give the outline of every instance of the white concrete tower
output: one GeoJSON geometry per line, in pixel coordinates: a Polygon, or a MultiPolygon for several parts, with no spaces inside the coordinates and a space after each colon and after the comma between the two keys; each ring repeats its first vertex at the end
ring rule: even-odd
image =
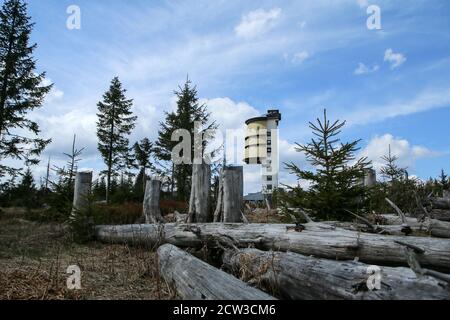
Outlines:
{"type": "Polygon", "coordinates": [[[244,153],[245,157],[244,161],[248,164],[256,164],[261,165],[262,183],[262,193],[269,196],[278,186],[279,160],[278,129],[279,121],[281,121],[281,115],[278,110],[269,110],[267,114],[263,116],[246,120],[247,129],[245,139],[245,149],[244,153]]]}

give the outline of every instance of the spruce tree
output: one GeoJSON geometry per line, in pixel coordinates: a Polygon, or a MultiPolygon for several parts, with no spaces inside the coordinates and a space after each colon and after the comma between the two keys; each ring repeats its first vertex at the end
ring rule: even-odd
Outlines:
{"type": "Polygon", "coordinates": [[[27,113],[42,106],[46,94],[51,90],[52,85],[44,86],[42,84],[45,77],[45,73],[36,74],[36,63],[33,57],[33,53],[36,48],[36,44],[30,44],[30,37],[34,25],[27,13],[27,4],[21,0],[8,0],[3,3],[0,13],[0,177],[17,170],[1,163],[4,159],[9,158],[24,160],[27,166],[36,164],[40,161],[36,158],[51,141],[39,138],[40,131],[38,124],[27,117],[27,113]],[[27,131],[36,137],[26,135],[27,131]]]}
{"type": "MultiPolygon", "coordinates": [[[[207,106],[199,103],[198,95],[196,87],[192,87],[191,81],[188,78],[183,87],[179,87],[179,91],[175,91],[177,98],[177,107],[176,111],[170,113],[166,112],[166,117],[165,122],[160,123],[161,127],[156,145],[155,155],[162,161],[171,161],[171,153],[173,149],[179,142],[171,140],[172,134],[176,129],[187,129],[191,134],[191,139],[192,145],[190,158],[194,160],[194,126],[195,122],[199,122],[204,128],[202,132],[218,129],[215,122],[210,122],[210,114],[207,110],[207,106]]],[[[176,185],[178,199],[186,201],[189,197],[191,184],[192,164],[180,164],[174,165],[172,161],[171,166],[172,183],[171,192],[173,192],[174,185],[176,185]]],[[[208,137],[203,143],[203,151],[207,144],[213,137],[208,137]]]]}
{"type": "Polygon", "coordinates": [[[381,159],[385,162],[380,171],[383,177],[387,179],[391,182],[402,179],[405,175],[406,171],[406,168],[402,168],[398,166],[397,161],[398,161],[398,157],[396,155],[392,155],[391,151],[391,147],[389,144],[389,147],[388,154],[381,157],[381,159]]]}
{"type": "Polygon", "coordinates": [[[134,146],[134,152],[137,163],[140,168],[140,171],[136,180],[140,180],[140,184],[136,183],[137,190],[139,195],[144,193],[146,181],[147,173],[147,169],[152,169],[153,165],[151,162],[151,158],[154,151],[154,147],[152,142],[147,138],[143,138],[140,142],[136,142],[134,146]]]}
{"type": "Polygon", "coordinates": [[[35,202],[36,193],[37,191],[34,178],[31,169],[28,167],[24,173],[23,173],[21,182],[18,185],[15,191],[15,196],[26,208],[30,208],[36,205],[35,202]]]}
{"type": "Polygon", "coordinates": [[[442,190],[448,190],[450,186],[450,179],[443,169],[442,168],[439,178],[440,182],[439,183],[442,188],[442,190]]]}
{"type": "Polygon", "coordinates": [[[370,164],[365,157],[357,160],[355,154],[359,149],[357,145],[360,140],[345,143],[341,143],[338,136],[346,122],[337,121],[331,122],[327,118],[326,110],[324,110],[324,120],[317,119],[317,124],[310,122],[309,125],[315,137],[306,145],[297,144],[296,150],[305,154],[309,163],[314,167],[314,171],[303,170],[293,163],[287,164],[287,168],[300,179],[309,182],[310,186],[309,190],[304,191],[297,187],[289,193],[287,200],[294,204],[311,210],[314,216],[320,219],[347,220],[352,218],[346,210],[357,212],[361,208],[365,193],[365,189],[361,181],[370,164]]]}
{"type": "Polygon", "coordinates": [[[98,109],[97,136],[99,140],[98,144],[98,148],[108,169],[101,172],[106,175],[107,183],[106,200],[109,204],[112,178],[117,176],[120,171],[128,168],[130,164],[130,154],[129,141],[127,137],[135,126],[137,117],[133,116],[131,109],[133,104],[132,99],[127,99],[125,95],[126,91],[117,77],[112,80],[109,90],[103,96],[103,101],[98,103],[98,109]]]}

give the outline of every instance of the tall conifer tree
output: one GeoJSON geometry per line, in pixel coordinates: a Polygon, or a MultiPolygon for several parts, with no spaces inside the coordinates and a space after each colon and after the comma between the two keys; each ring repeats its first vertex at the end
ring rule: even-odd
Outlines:
{"type": "Polygon", "coordinates": [[[106,200],[109,204],[112,178],[118,176],[120,171],[127,169],[130,163],[130,154],[129,141],[127,137],[135,126],[137,117],[133,116],[131,108],[133,103],[132,99],[127,99],[125,95],[126,90],[122,88],[122,84],[117,76],[112,81],[109,89],[103,96],[103,101],[98,103],[98,120],[97,124],[98,148],[107,167],[102,173],[106,176],[107,181],[106,200]]]}
{"type": "MultiPolygon", "coordinates": [[[[191,155],[192,162],[194,158],[194,124],[197,122],[204,126],[203,131],[209,130],[210,132],[218,128],[215,122],[210,122],[210,115],[207,110],[207,105],[200,104],[196,87],[192,85],[191,81],[188,78],[183,87],[179,87],[179,91],[175,91],[177,98],[177,108],[175,112],[166,113],[166,121],[161,123],[161,129],[159,132],[159,137],[156,143],[156,155],[160,160],[167,161],[171,161],[171,153],[173,149],[180,141],[171,141],[173,131],[179,129],[187,129],[191,134],[191,140],[192,144],[191,155]]],[[[177,198],[181,200],[188,200],[191,186],[192,164],[181,164],[173,165],[172,161],[172,192],[174,186],[176,186],[177,198]]],[[[208,141],[203,141],[203,148],[205,148],[208,141]]],[[[210,136],[209,141],[214,137],[210,136]]]]}
{"type": "Polygon", "coordinates": [[[27,117],[27,113],[42,106],[46,94],[51,90],[52,85],[44,86],[43,82],[45,78],[45,73],[36,74],[36,62],[33,57],[33,53],[36,48],[36,44],[30,44],[30,36],[34,25],[27,13],[27,4],[21,0],[8,0],[3,3],[0,13],[0,177],[8,173],[12,173],[15,169],[2,164],[4,159],[9,158],[24,160],[27,165],[36,164],[40,161],[36,158],[51,141],[39,137],[40,130],[38,124],[27,117]],[[27,132],[31,133],[36,137],[30,137],[27,132]]]}

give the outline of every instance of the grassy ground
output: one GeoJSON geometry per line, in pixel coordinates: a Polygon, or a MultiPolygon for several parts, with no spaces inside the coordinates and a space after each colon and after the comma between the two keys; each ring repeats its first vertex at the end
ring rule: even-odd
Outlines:
{"type": "Polygon", "coordinates": [[[84,245],[73,244],[68,234],[67,227],[61,224],[32,222],[24,219],[25,213],[24,209],[3,209],[0,218],[0,299],[169,299],[174,298],[168,287],[158,275],[155,253],[147,248],[131,247],[123,245],[111,245],[94,242],[84,245]],[[68,275],[66,271],[69,265],[78,265],[81,270],[81,290],[68,290],[66,283],[68,275]]]}

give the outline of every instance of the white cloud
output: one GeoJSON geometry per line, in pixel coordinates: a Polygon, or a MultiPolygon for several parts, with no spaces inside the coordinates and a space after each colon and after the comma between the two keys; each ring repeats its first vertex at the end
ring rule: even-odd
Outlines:
{"type": "Polygon", "coordinates": [[[377,65],[375,65],[371,68],[367,67],[364,63],[359,63],[357,68],[355,69],[354,74],[356,75],[360,75],[367,74],[375,72],[379,70],[379,66],[377,65]]]}
{"type": "Polygon", "coordinates": [[[369,1],[367,0],[357,0],[357,4],[358,4],[360,8],[365,8],[369,6],[369,1]]]}
{"type": "Polygon", "coordinates": [[[74,109],[66,114],[48,116],[41,113],[32,115],[38,122],[41,128],[44,133],[44,137],[48,137],[52,138],[52,143],[47,147],[45,151],[47,154],[58,155],[62,155],[63,152],[68,152],[70,148],[74,134],[77,134],[77,144],[79,148],[86,147],[84,154],[90,156],[96,155],[97,147],[96,124],[97,118],[95,113],[87,113],[86,111],[79,109],[74,109]]]}
{"type": "Polygon", "coordinates": [[[242,17],[241,22],[235,28],[235,32],[237,36],[245,38],[251,38],[262,34],[266,32],[271,29],[275,25],[275,21],[280,17],[282,10],[279,8],[274,8],[267,11],[263,9],[258,9],[250,12],[242,17]]]}
{"type": "Polygon", "coordinates": [[[382,105],[372,105],[359,106],[356,111],[345,115],[341,118],[347,119],[349,124],[353,125],[358,124],[365,124],[385,120],[385,119],[397,117],[439,108],[448,107],[450,104],[450,87],[446,88],[435,88],[427,89],[419,93],[417,96],[410,100],[406,101],[396,101],[382,105]]]}
{"type": "Polygon", "coordinates": [[[303,51],[296,53],[293,55],[292,62],[295,63],[300,64],[304,62],[304,61],[310,57],[310,55],[307,51],[303,50],[303,51]]]}
{"type": "MultiPolygon", "coordinates": [[[[46,103],[52,103],[54,102],[62,99],[64,95],[64,92],[56,87],[54,84],[53,86],[49,93],[46,95],[45,100],[46,103]]],[[[50,78],[46,78],[42,81],[42,85],[45,86],[51,85],[53,83],[51,79],[50,78]]]]}
{"type": "Polygon", "coordinates": [[[383,134],[385,135],[373,137],[366,147],[361,151],[360,156],[369,157],[367,158],[373,162],[374,167],[378,172],[384,164],[384,162],[381,157],[388,154],[389,146],[391,147],[391,154],[398,157],[398,165],[402,167],[413,168],[417,159],[427,157],[431,157],[437,155],[437,153],[432,151],[425,147],[411,144],[407,139],[397,138],[390,134],[383,134]]]}
{"type": "Polygon", "coordinates": [[[206,99],[201,101],[208,106],[208,111],[211,112],[212,117],[220,126],[220,130],[233,129],[237,129],[242,128],[245,124],[245,120],[260,115],[260,113],[257,109],[245,102],[236,102],[227,97],[222,98],[206,99]]]}
{"type": "Polygon", "coordinates": [[[384,61],[389,62],[391,66],[391,69],[394,69],[400,66],[406,61],[406,57],[403,54],[399,53],[394,53],[392,49],[388,49],[385,51],[384,60],[384,61]]]}

